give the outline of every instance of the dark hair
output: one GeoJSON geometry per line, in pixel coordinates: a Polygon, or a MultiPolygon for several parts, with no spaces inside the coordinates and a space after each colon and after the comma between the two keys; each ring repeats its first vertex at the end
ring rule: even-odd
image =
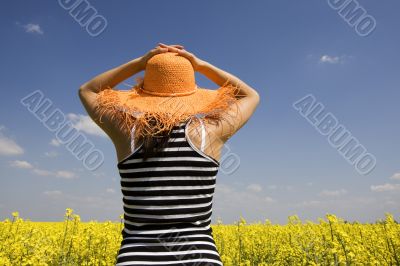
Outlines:
{"type": "MultiPolygon", "coordinates": [[[[170,133],[173,131],[170,132],[166,130],[159,133],[154,136],[150,135],[147,135],[143,137],[143,148],[144,152],[143,159],[145,160],[150,157],[163,148],[167,146],[168,141],[170,137],[170,133]]],[[[150,123],[155,123],[155,121],[151,119],[150,123]]]]}

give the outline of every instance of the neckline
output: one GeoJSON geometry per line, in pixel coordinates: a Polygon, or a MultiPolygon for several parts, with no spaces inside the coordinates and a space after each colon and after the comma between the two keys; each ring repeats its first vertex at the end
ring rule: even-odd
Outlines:
{"type": "MultiPolygon", "coordinates": [[[[125,162],[135,154],[137,153],[140,148],[144,145],[144,144],[143,140],[142,142],[137,148],[124,158],[120,161],[117,162],[117,166],[118,168],[125,162]]],[[[186,121],[178,123],[178,124],[173,127],[178,128],[182,127],[186,125],[189,119],[186,120],[186,121]]]]}
{"type": "MultiPolygon", "coordinates": [[[[217,165],[217,167],[220,167],[220,162],[214,158],[206,154],[197,148],[190,139],[187,134],[188,128],[188,126],[192,120],[193,116],[188,117],[184,122],[181,122],[174,126],[176,130],[176,128],[184,129],[184,137],[185,139],[189,144],[197,153],[203,157],[204,157],[217,165]]],[[[117,166],[119,169],[121,165],[128,160],[141,149],[144,144],[144,142],[142,142],[137,148],[124,158],[120,161],[117,162],[117,166]]]]}

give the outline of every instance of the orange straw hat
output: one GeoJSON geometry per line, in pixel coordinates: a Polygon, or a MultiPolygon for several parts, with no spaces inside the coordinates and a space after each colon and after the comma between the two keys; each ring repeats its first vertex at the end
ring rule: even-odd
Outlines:
{"type": "Polygon", "coordinates": [[[128,91],[116,90],[112,88],[106,89],[99,92],[96,99],[97,103],[97,111],[101,116],[105,113],[109,114],[112,120],[117,122],[120,129],[129,134],[130,131],[135,124],[137,134],[142,136],[147,135],[156,135],[165,130],[170,131],[177,124],[184,121],[193,116],[203,115],[204,120],[212,120],[217,121],[222,119],[228,115],[225,110],[237,101],[238,92],[237,87],[226,83],[216,90],[212,90],[198,87],[195,81],[195,72],[191,63],[188,59],[174,52],[168,52],[155,55],[148,60],[146,65],[144,78],[140,81],[128,91]]]}

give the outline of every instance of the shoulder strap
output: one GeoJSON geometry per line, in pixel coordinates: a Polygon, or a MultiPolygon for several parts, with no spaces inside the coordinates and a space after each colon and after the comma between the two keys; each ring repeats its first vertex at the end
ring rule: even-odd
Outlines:
{"type": "Polygon", "coordinates": [[[201,135],[202,139],[201,140],[201,151],[204,152],[205,146],[205,127],[203,122],[202,119],[199,119],[201,124],[201,135]]]}
{"type": "Polygon", "coordinates": [[[131,152],[134,152],[135,150],[135,145],[134,141],[135,135],[136,124],[132,127],[131,132],[131,152]]]}

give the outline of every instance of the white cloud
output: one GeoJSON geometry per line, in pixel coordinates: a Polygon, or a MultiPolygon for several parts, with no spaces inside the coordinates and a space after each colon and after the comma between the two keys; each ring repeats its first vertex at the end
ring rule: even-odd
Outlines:
{"type": "Polygon", "coordinates": [[[50,176],[54,174],[50,171],[41,169],[33,169],[33,171],[32,172],[40,176],[50,176]]]}
{"type": "Polygon", "coordinates": [[[58,190],[52,190],[48,191],[44,191],[43,194],[45,196],[61,202],[68,202],[69,206],[73,207],[74,206],[81,208],[94,208],[103,210],[110,210],[115,211],[115,209],[120,208],[120,203],[117,199],[100,196],[94,196],[86,195],[82,196],[65,193],[58,190]]]}
{"type": "Polygon", "coordinates": [[[47,196],[54,197],[58,197],[62,195],[63,193],[61,191],[57,190],[53,190],[49,191],[44,191],[43,194],[47,196]]]}
{"type": "Polygon", "coordinates": [[[115,190],[112,188],[107,188],[106,191],[108,193],[115,193],[115,190]]]}
{"type": "Polygon", "coordinates": [[[260,189],[262,189],[260,185],[256,184],[249,184],[245,190],[240,188],[236,188],[232,186],[225,184],[219,183],[216,187],[215,197],[219,199],[216,199],[216,201],[220,201],[227,205],[237,207],[242,205],[255,206],[260,206],[266,203],[271,203],[276,201],[272,198],[268,195],[265,195],[265,193],[262,193],[260,189]],[[253,193],[258,192],[260,193],[253,193]]]}
{"type": "Polygon", "coordinates": [[[340,62],[340,58],[337,56],[324,55],[320,58],[320,62],[323,63],[325,63],[336,64],[340,62]]]}
{"type": "Polygon", "coordinates": [[[267,188],[271,190],[276,190],[277,188],[277,186],[275,185],[269,185],[267,188]]]}
{"type": "Polygon", "coordinates": [[[56,146],[57,147],[61,145],[61,143],[56,139],[52,139],[49,144],[53,146],[56,146]]]}
{"type": "Polygon", "coordinates": [[[277,200],[275,200],[272,198],[268,196],[265,196],[264,199],[264,201],[268,203],[272,203],[276,201],[277,200]]]}
{"type": "Polygon", "coordinates": [[[319,63],[326,64],[342,64],[347,62],[352,59],[353,59],[353,56],[344,55],[338,56],[325,55],[327,54],[323,55],[319,58],[319,63]]]}
{"type": "Polygon", "coordinates": [[[39,34],[44,34],[44,33],[39,24],[27,23],[29,24],[23,25],[22,26],[24,29],[25,27],[25,31],[28,33],[39,34]]]}
{"type": "Polygon", "coordinates": [[[218,184],[220,185],[217,185],[216,190],[221,191],[221,193],[229,194],[234,192],[234,189],[231,187],[227,185],[222,184],[218,184]]]}
{"type": "Polygon", "coordinates": [[[341,190],[324,190],[319,193],[320,196],[325,196],[329,197],[334,196],[340,196],[345,194],[348,192],[344,189],[339,189],[341,190]]]}
{"type": "Polygon", "coordinates": [[[32,170],[32,174],[33,173],[40,176],[51,176],[59,178],[68,179],[72,179],[80,177],[76,173],[69,171],[61,170],[55,171],[51,171],[43,169],[33,168],[32,170]]]}
{"type": "Polygon", "coordinates": [[[66,116],[72,121],[73,127],[79,130],[89,134],[103,137],[107,137],[106,133],[88,116],[79,114],[70,113],[66,116]]]}
{"type": "Polygon", "coordinates": [[[262,186],[258,184],[251,184],[247,186],[247,189],[254,192],[258,192],[262,191],[262,186]]]}
{"type": "Polygon", "coordinates": [[[55,176],[60,178],[69,179],[77,178],[77,175],[75,173],[68,171],[56,171],[55,176]]]}
{"type": "Polygon", "coordinates": [[[53,158],[51,157],[55,157],[59,154],[58,153],[54,151],[49,151],[51,152],[45,152],[45,156],[48,157],[53,158]]]}
{"type": "Polygon", "coordinates": [[[400,180],[400,173],[396,173],[394,174],[389,178],[395,180],[400,180]]]}
{"type": "Polygon", "coordinates": [[[371,185],[370,187],[371,191],[378,192],[398,191],[400,191],[400,184],[395,184],[385,183],[387,184],[379,185],[375,185],[377,186],[371,185]]]}
{"type": "Polygon", "coordinates": [[[35,167],[30,163],[26,161],[18,160],[14,160],[16,161],[10,161],[10,166],[13,167],[24,169],[31,169],[31,173],[41,176],[52,176],[65,179],[71,179],[78,178],[78,176],[75,172],[63,170],[53,171],[46,170],[44,169],[40,169],[35,167]]]}
{"type": "Polygon", "coordinates": [[[16,161],[11,161],[10,164],[12,167],[27,169],[30,169],[34,167],[28,162],[27,161],[15,160],[16,161]]]}
{"type": "Polygon", "coordinates": [[[24,153],[24,151],[22,147],[18,145],[15,141],[10,138],[6,136],[1,132],[4,128],[4,126],[0,126],[0,155],[10,156],[15,155],[19,155],[24,153]]]}
{"type": "Polygon", "coordinates": [[[320,201],[314,200],[310,200],[308,201],[303,201],[298,203],[294,203],[293,206],[298,207],[318,207],[322,205],[322,202],[320,201]]]}
{"type": "MultiPolygon", "coordinates": [[[[100,177],[104,177],[107,175],[103,172],[92,172],[94,171],[91,172],[93,176],[100,178],[100,177]]],[[[113,177],[113,181],[116,181],[115,177],[113,177]]]]}

